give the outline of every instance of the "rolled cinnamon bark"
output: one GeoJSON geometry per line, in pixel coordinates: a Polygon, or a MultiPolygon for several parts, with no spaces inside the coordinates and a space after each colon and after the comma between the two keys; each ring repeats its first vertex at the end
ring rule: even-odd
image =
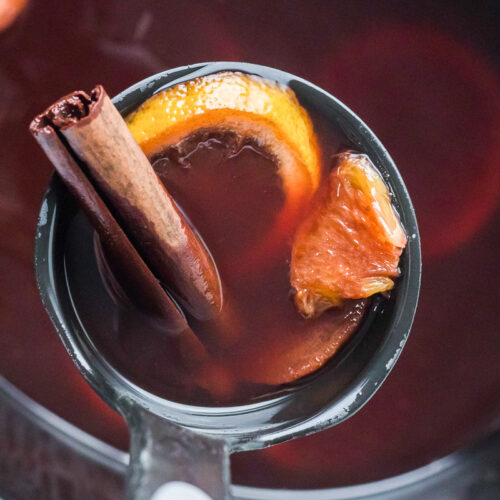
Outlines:
{"type": "MultiPolygon", "coordinates": [[[[83,177],[87,176],[93,181],[104,201],[131,242],[156,277],[166,286],[189,313],[200,319],[209,319],[218,314],[222,307],[222,290],[217,270],[212,258],[204,244],[191,228],[158,178],[147,158],[133,138],[121,116],[110,100],[102,86],[97,86],[89,96],[84,92],[75,92],[61,99],[33,121],[30,129],[45,150],[51,160],[60,161],[61,149],[71,150],[70,156],[76,157],[83,177]],[[55,131],[61,147],[54,147],[53,142],[45,140],[52,133],[45,130],[47,126],[55,131]]],[[[95,200],[88,198],[89,213],[94,210],[91,206],[95,200]]]]}
{"type": "Polygon", "coordinates": [[[78,201],[100,238],[101,244],[111,270],[115,275],[120,277],[120,284],[129,298],[142,310],[162,319],[167,330],[177,335],[179,344],[183,351],[198,359],[203,359],[206,354],[204,348],[187,323],[186,318],[166,293],[134,248],[92,185],[83,173],[72,153],[62,141],[54,127],[42,114],[31,123],[30,130],[54,166],[65,184],[78,201]]]}

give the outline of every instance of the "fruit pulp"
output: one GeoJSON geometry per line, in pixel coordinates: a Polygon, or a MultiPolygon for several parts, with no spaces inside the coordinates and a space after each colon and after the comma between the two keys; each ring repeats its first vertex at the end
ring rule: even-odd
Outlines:
{"type": "Polygon", "coordinates": [[[316,196],[303,222],[299,227],[294,238],[290,269],[291,283],[295,291],[295,302],[303,317],[316,317],[329,308],[341,305],[346,298],[360,298],[391,290],[394,285],[393,279],[399,276],[399,259],[408,240],[392,204],[389,192],[380,175],[375,169],[367,155],[346,152],[336,156],[337,167],[329,173],[321,191],[316,196]]]}

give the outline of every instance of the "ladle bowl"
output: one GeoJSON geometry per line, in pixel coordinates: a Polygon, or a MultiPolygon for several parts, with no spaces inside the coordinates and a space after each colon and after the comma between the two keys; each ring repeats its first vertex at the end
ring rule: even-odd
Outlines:
{"type": "Polygon", "coordinates": [[[74,299],[75,282],[89,296],[108,301],[98,272],[92,245],[93,230],[56,174],[52,180],[43,200],[36,237],[35,258],[36,277],[43,303],[68,352],[83,376],[104,401],[124,416],[130,428],[131,442],[128,488],[128,498],[147,499],[166,481],[181,480],[196,485],[216,499],[229,497],[229,453],[261,448],[315,432],[340,423],[360,409],[379,388],[393,367],[407,340],[417,306],[421,271],[420,241],[415,213],[407,190],[393,161],[379,140],[357,116],[337,99],[316,86],[291,74],[255,64],[219,62],[198,64],[166,71],[143,80],[124,91],[112,100],[124,117],[154,94],[165,88],[193,78],[225,70],[246,72],[283,83],[293,89],[302,104],[319,112],[326,119],[332,121],[342,130],[346,140],[356,150],[367,154],[386,181],[409,240],[400,261],[401,275],[389,299],[374,300],[370,313],[360,329],[340,352],[322,369],[287,391],[250,404],[224,407],[206,407],[184,404],[160,398],[136,385],[108,363],[92,342],[88,323],[82,319],[74,299]]]}

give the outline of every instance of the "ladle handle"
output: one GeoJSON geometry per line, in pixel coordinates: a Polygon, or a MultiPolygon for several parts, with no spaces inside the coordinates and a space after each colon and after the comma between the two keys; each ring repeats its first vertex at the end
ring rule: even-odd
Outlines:
{"type": "Polygon", "coordinates": [[[199,488],[205,492],[214,500],[231,500],[230,489],[229,449],[226,443],[191,431],[172,423],[141,408],[135,406],[127,415],[131,437],[130,448],[130,459],[127,476],[126,500],[149,500],[160,487],[166,483],[174,481],[183,481],[199,488]]]}

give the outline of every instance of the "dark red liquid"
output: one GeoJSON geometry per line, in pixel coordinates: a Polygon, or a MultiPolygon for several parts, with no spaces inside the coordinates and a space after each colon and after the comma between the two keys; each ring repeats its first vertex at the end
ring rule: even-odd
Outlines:
{"type": "Polygon", "coordinates": [[[425,464],[492,430],[500,415],[497,396],[500,391],[498,316],[500,297],[494,285],[500,281],[499,249],[499,85],[495,44],[498,30],[492,2],[376,2],[273,2],[265,1],[201,2],[135,1],[99,1],[63,2],[34,0],[15,25],[0,36],[0,142],[3,156],[0,171],[0,372],[35,399],[82,428],[119,447],[127,448],[127,434],[124,423],[96,397],[78,373],[43,311],[32,277],[32,245],[39,203],[52,170],[27,131],[29,120],[58,97],[77,88],[88,89],[100,81],[112,94],[157,71],[197,61],[239,59],[279,67],[317,83],[352,107],[378,135],[395,160],[410,191],[420,223],[424,261],[424,274],[419,309],[409,342],[389,379],[363,410],[343,424],[320,434],[258,452],[233,456],[234,482],[266,486],[315,487],[352,484],[387,477],[425,464]]]}
{"type": "MultiPolygon", "coordinates": [[[[92,284],[87,281],[92,263],[84,266],[82,276],[78,276],[78,266],[88,259],[92,250],[79,244],[69,245],[66,255],[69,286],[81,321],[96,346],[122,374],[145,389],[168,399],[200,405],[239,404],[274,393],[317,368],[315,356],[322,357],[325,350],[334,355],[356,331],[364,317],[369,300],[352,300],[313,319],[303,319],[293,305],[289,273],[291,246],[295,230],[303,218],[296,214],[287,236],[273,230],[286,205],[282,179],[274,159],[256,145],[251,138],[242,138],[226,132],[206,131],[201,134],[194,134],[182,145],[182,155],[173,147],[151,157],[152,164],[170,193],[207,244],[217,265],[224,291],[224,303],[221,313],[211,321],[200,321],[188,316],[189,325],[207,349],[208,359],[194,362],[187,353],[179,350],[176,337],[168,334],[168,322],[155,320],[131,306],[120,306],[95,291],[89,294],[92,284]],[[265,243],[272,250],[264,254],[264,259],[254,258],[265,243]]],[[[340,140],[331,129],[322,139],[325,173],[340,140]]]]}

